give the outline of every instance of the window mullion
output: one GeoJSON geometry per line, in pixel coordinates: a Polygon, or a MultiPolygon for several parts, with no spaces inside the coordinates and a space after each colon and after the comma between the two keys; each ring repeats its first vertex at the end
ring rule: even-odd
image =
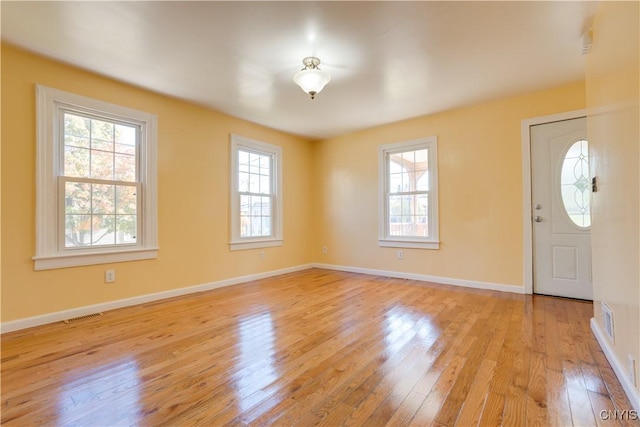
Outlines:
{"type": "Polygon", "coordinates": [[[400,196],[411,195],[418,195],[427,194],[428,192],[428,190],[420,190],[420,191],[400,192],[393,193],[389,193],[389,195],[396,195],[400,196]]]}
{"type": "Polygon", "coordinates": [[[141,183],[133,181],[124,181],[106,180],[91,178],[87,178],[68,176],[62,175],[59,177],[68,181],[79,182],[93,184],[113,185],[122,186],[136,186],[141,183]]]}

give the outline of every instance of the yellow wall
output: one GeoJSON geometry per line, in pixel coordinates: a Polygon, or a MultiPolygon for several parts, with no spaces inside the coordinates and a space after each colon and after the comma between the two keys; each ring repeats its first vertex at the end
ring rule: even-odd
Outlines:
{"type": "Polygon", "coordinates": [[[634,356],[636,363],[636,375],[640,375],[637,366],[640,361],[640,211],[639,207],[640,191],[640,146],[640,92],[639,85],[640,73],[639,44],[640,8],[638,2],[602,2],[599,7],[593,26],[593,48],[587,57],[586,81],[588,116],[588,136],[591,144],[592,171],[599,179],[599,191],[592,197],[592,247],[595,320],[602,326],[600,301],[606,302],[613,311],[616,339],[612,346],[619,364],[628,371],[628,355],[634,356]]]}
{"type": "Polygon", "coordinates": [[[523,286],[523,265],[521,120],[528,118],[585,108],[585,85],[581,82],[558,88],[378,127],[318,142],[314,147],[315,169],[315,186],[318,190],[315,212],[318,226],[314,242],[314,258],[317,262],[507,285],[523,286]],[[404,141],[434,135],[438,135],[440,250],[404,249],[404,260],[397,260],[395,248],[378,248],[378,147],[383,144],[404,141]],[[323,245],[328,247],[328,254],[320,253],[323,245]]]}
{"type": "Polygon", "coordinates": [[[142,90],[36,56],[8,45],[2,45],[2,158],[2,318],[3,322],[89,305],[311,263],[312,250],[306,236],[311,226],[311,189],[312,143],[292,136],[193,105],[142,90]],[[154,260],[61,269],[34,272],[32,258],[35,248],[35,83],[158,114],[159,258],[154,260]],[[258,250],[229,251],[229,232],[229,133],[234,133],[284,147],[284,246],[264,249],[267,257],[261,262],[258,250]],[[104,284],[105,268],[116,268],[117,282],[109,285],[104,284]]]}
{"type": "Polygon", "coordinates": [[[317,142],[311,142],[180,101],[126,85],[3,45],[2,63],[2,322],[184,287],[315,262],[517,286],[523,287],[521,139],[521,119],[585,108],[585,87],[582,81],[557,88],[400,122],[317,142]],[[35,82],[159,115],[159,258],[155,260],[34,272],[33,265],[35,238],[35,82]],[[405,249],[405,260],[396,260],[395,249],[377,247],[378,145],[432,135],[438,135],[440,195],[440,251],[405,249]],[[284,146],[284,247],[266,249],[266,260],[260,261],[258,250],[230,252],[228,246],[228,141],[230,132],[284,146]],[[104,269],[116,268],[117,283],[104,285],[104,269]],[[327,255],[321,252],[322,245],[329,247],[327,255]]]}

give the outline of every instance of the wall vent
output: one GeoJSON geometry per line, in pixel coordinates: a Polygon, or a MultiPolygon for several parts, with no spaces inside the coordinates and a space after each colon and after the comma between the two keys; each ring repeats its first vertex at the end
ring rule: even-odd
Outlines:
{"type": "Polygon", "coordinates": [[[603,323],[606,334],[610,337],[615,344],[614,324],[613,313],[609,306],[603,302],[601,302],[601,306],[603,323]]]}
{"type": "Polygon", "coordinates": [[[90,318],[102,316],[104,314],[101,312],[97,313],[95,313],[77,317],[69,319],[63,320],[63,323],[67,324],[75,322],[81,320],[89,319],[90,318]]]}

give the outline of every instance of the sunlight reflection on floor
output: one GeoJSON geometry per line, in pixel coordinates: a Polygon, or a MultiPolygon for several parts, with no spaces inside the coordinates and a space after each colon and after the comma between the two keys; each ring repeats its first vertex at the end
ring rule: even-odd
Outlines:
{"type": "Polygon", "coordinates": [[[237,386],[236,393],[241,411],[245,411],[256,404],[256,399],[260,400],[265,397],[259,391],[277,379],[279,374],[275,366],[274,355],[275,351],[275,335],[272,318],[270,312],[264,312],[259,314],[243,317],[239,322],[239,341],[240,357],[234,377],[237,386]]]}
{"type": "Polygon", "coordinates": [[[134,425],[138,423],[140,410],[140,382],[138,365],[135,359],[130,357],[84,372],[73,372],[71,380],[63,384],[58,400],[58,425],[75,425],[82,424],[82,416],[91,415],[91,420],[99,419],[104,425],[134,425]]]}

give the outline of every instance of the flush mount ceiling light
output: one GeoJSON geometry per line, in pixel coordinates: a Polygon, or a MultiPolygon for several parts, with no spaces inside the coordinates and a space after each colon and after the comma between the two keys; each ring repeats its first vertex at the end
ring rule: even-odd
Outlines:
{"type": "Polygon", "coordinates": [[[330,75],[325,71],[319,69],[320,59],[313,57],[307,57],[302,61],[305,66],[302,70],[297,72],[293,77],[294,82],[306,93],[310,95],[311,99],[315,99],[315,95],[320,92],[331,79],[330,75]]]}

